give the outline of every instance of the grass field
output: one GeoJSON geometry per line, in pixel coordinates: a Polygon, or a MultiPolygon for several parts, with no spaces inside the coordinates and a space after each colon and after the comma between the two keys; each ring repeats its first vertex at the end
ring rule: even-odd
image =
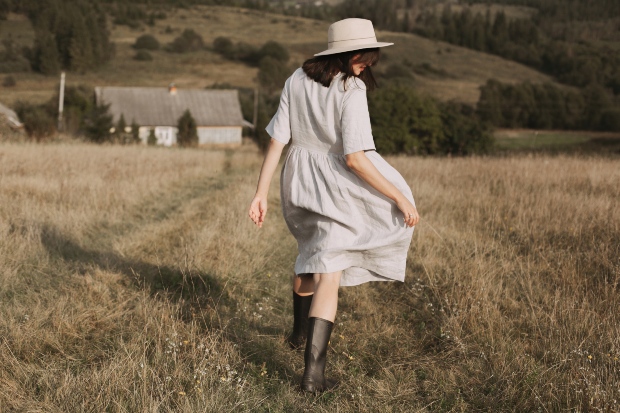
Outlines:
{"type": "Polygon", "coordinates": [[[303,367],[301,353],[290,351],[283,340],[292,325],[290,280],[297,248],[280,215],[277,179],[272,188],[267,224],[260,230],[253,227],[245,213],[255,187],[261,157],[250,144],[237,150],[217,151],[62,144],[38,145],[0,144],[0,411],[90,411],[323,412],[618,411],[620,398],[620,208],[620,169],[616,158],[533,155],[491,158],[388,158],[411,185],[422,217],[409,252],[406,282],[369,284],[341,290],[340,305],[328,360],[328,371],[343,382],[339,390],[318,396],[302,395],[296,389],[303,367]]]}
{"type": "MultiPolygon", "coordinates": [[[[167,86],[171,81],[183,88],[201,88],[217,83],[226,83],[241,87],[256,87],[257,69],[241,63],[228,61],[210,50],[185,54],[173,54],[162,51],[151,52],[155,60],[148,62],[134,61],[135,50],[131,46],[137,37],[146,33],[154,35],[164,45],[170,42],[186,28],[190,28],[201,34],[209,48],[216,37],[225,36],[236,42],[242,41],[259,47],[271,39],[284,45],[291,54],[291,71],[315,53],[325,49],[328,22],[285,16],[252,10],[223,7],[198,6],[191,9],[169,10],[165,20],[157,20],[154,27],[145,26],[139,30],[110,24],[111,38],[116,47],[115,57],[107,64],[86,74],[68,73],[67,85],[85,84],[91,86],[167,86]]],[[[416,87],[421,91],[443,100],[454,99],[472,104],[478,102],[479,87],[491,78],[510,83],[528,81],[535,83],[551,81],[549,77],[522,65],[498,57],[410,34],[378,32],[379,39],[394,42],[395,46],[385,50],[385,57],[377,69],[381,70],[389,64],[402,61],[412,67],[427,64],[438,71],[443,71],[444,76],[415,74],[416,87]]],[[[14,87],[0,89],[2,103],[11,106],[17,99],[39,103],[47,100],[55,93],[59,80],[55,77],[44,76],[34,73],[13,74],[18,84],[14,87]]],[[[21,45],[30,46],[34,37],[32,25],[22,16],[12,14],[8,21],[0,21],[0,39],[10,35],[21,45]]]]}
{"type": "Polygon", "coordinates": [[[495,142],[495,151],[510,153],[527,152],[556,153],[579,153],[583,154],[592,153],[615,155],[620,154],[620,134],[608,132],[580,131],[548,131],[499,129],[494,132],[495,142]]]}

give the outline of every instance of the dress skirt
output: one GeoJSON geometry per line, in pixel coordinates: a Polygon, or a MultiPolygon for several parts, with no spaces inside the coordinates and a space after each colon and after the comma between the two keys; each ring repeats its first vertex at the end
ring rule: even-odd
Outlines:
{"type": "MultiPolygon", "coordinates": [[[[405,225],[403,215],[393,201],[381,194],[360,178],[347,167],[345,155],[331,153],[293,143],[289,148],[281,176],[281,197],[284,218],[290,231],[297,240],[299,253],[295,265],[295,274],[343,272],[340,286],[352,286],[371,281],[404,281],[407,255],[414,229],[405,225]]],[[[373,149],[364,153],[385,178],[393,184],[414,204],[413,195],[404,178],[373,149]]]]}

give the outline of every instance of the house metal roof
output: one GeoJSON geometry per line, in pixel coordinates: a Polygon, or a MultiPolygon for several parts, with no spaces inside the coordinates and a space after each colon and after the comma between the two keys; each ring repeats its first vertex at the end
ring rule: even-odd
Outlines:
{"type": "Polygon", "coordinates": [[[237,90],[212,90],[190,89],[177,89],[175,93],[170,93],[167,87],[158,88],[144,87],[96,87],[95,91],[97,104],[110,104],[109,111],[115,123],[123,115],[128,125],[134,121],[140,126],[176,126],[185,109],[189,109],[198,126],[247,126],[247,122],[243,119],[237,90]]]}
{"type": "Polygon", "coordinates": [[[16,128],[18,128],[22,126],[22,124],[19,120],[18,116],[17,115],[14,111],[0,103],[0,115],[1,115],[5,116],[8,121],[10,126],[16,128]]]}

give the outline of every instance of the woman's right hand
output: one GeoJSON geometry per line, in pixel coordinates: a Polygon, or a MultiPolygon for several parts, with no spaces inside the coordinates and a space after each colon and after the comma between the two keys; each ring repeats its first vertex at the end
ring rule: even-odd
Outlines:
{"type": "Polygon", "coordinates": [[[399,200],[396,204],[399,210],[403,213],[404,217],[404,221],[407,227],[413,227],[418,223],[420,218],[416,208],[408,199],[403,196],[401,200],[399,200]]]}
{"type": "Polygon", "coordinates": [[[257,194],[252,201],[248,212],[249,216],[256,225],[261,228],[266,216],[267,208],[267,202],[266,197],[262,197],[257,194]]]}

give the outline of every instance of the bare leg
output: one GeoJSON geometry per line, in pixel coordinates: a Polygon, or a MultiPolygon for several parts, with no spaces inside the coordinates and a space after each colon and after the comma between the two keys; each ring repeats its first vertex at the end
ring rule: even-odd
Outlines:
{"type": "Polygon", "coordinates": [[[297,295],[302,296],[308,296],[314,294],[314,280],[312,274],[300,274],[299,276],[293,275],[293,290],[297,295]]]}
{"type": "Polygon", "coordinates": [[[337,309],[338,299],[338,292],[342,271],[323,274],[314,274],[314,295],[311,307],[310,308],[309,317],[320,318],[332,322],[334,322],[337,309]]]}

